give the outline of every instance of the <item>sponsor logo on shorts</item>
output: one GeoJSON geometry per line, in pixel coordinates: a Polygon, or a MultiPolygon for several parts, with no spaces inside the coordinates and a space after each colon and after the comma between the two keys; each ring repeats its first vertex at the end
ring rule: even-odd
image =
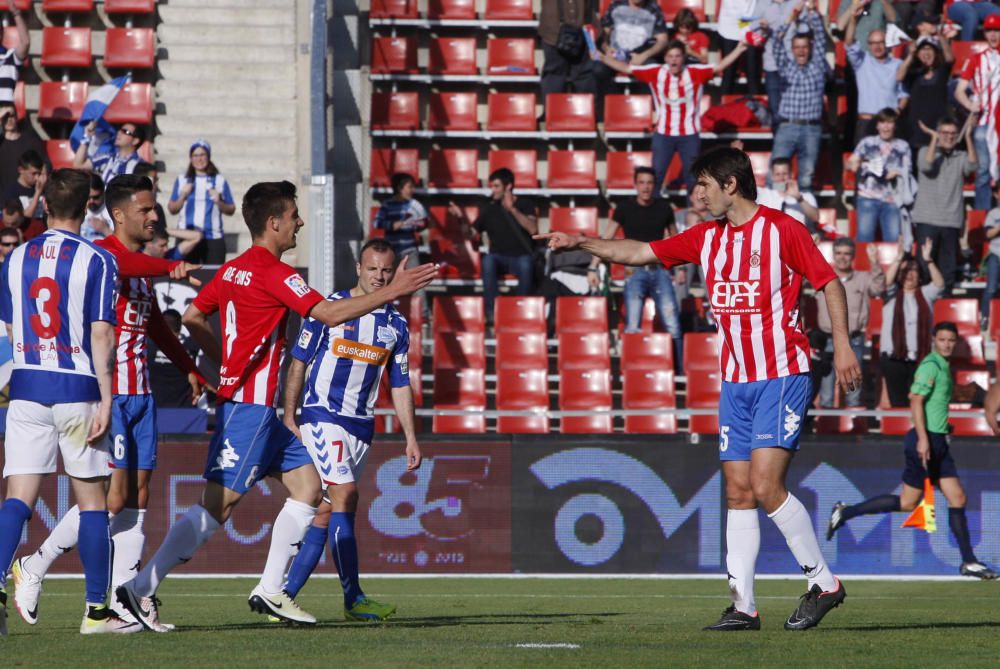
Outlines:
{"type": "Polygon", "coordinates": [[[335,338],[331,345],[331,351],[334,355],[376,365],[381,365],[385,364],[389,356],[389,351],[384,348],[339,338],[335,338]]]}
{"type": "Polygon", "coordinates": [[[762,440],[773,439],[774,435],[770,433],[767,433],[763,434],[756,434],[755,437],[758,440],[762,440]]]}
{"type": "Polygon", "coordinates": [[[347,475],[350,471],[349,467],[344,465],[339,465],[337,469],[338,474],[342,476],[347,475]]]}
{"type": "Polygon", "coordinates": [[[297,273],[286,277],[283,283],[299,297],[304,297],[310,293],[311,289],[305,281],[302,276],[297,273]]]}

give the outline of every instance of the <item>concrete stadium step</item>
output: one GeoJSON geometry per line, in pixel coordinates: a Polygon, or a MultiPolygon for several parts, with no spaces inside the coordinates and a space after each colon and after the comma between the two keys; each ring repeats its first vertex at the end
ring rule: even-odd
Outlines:
{"type": "Polygon", "coordinates": [[[193,109],[199,109],[202,101],[212,101],[224,104],[228,98],[224,95],[220,95],[220,91],[232,92],[234,100],[241,101],[249,97],[264,101],[294,100],[295,94],[295,77],[290,75],[284,79],[257,81],[236,76],[230,79],[223,78],[194,80],[163,79],[156,84],[157,99],[161,102],[182,102],[184,106],[193,109]]]}
{"type": "Polygon", "coordinates": [[[206,45],[202,46],[184,44],[179,46],[169,43],[160,43],[167,51],[167,59],[174,62],[187,63],[189,68],[193,62],[195,71],[204,63],[254,63],[271,66],[278,65],[292,65],[295,61],[295,55],[294,48],[264,48],[253,46],[222,46],[206,45]]]}
{"type": "MultiPolygon", "coordinates": [[[[220,138],[219,136],[201,135],[193,131],[182,136],[172,149],[169,143],[157,140],[157,158],[165,161],[169,165],[176,164],[166,159],[182,155],[185,166],[187,164],[189,147],[192,140],[201,137],[208,140],[213,148],[213,159],[227,157],[227,162],[232,164],[236,161],[259,161],[264,160],[283,161],[287,160],[294,161],[296,154],[294,142],[285,139],[251,138],[245,136],[220,138]]],[[[170,133],[176,138],[178,133],[170,133]]]]}
{"type": "Polygon", "coordinates": [[[189,8],[203,8],[210,7],[214,9],[239,10],[243,12],[253,12],[261,9],[270,10],[280,7],[287,7],[289,12],[294,12],[295,4],[293,0],[176,0],[169,0],[169,6],[176,9],[189,8]]]}
{"type": "Polygon", "coordinates": [[[294,40],[295,30],[293,25],[264,26],[242,25],[219,26],[196,23],[186,20],[182,23],[162,24],[157,31],[161,42],[169,42],[175,49],[180,46],[189,45],[200,48],[206,45],[227,45],[238,46],[253,45],[257,47],[270,46],[284,46],[294,40]]]}
{"type": "Polygon", "coordinates": [[[158,67],[163,78],[160,84],[170,84],[176,82],[207,82],[206,85],[214,86],[226,81],[230,86],[235,81],[242,79],[251,79],[262,82],[277,82],[286,81],[293,71],[293,66],[263,68],[258,64],[249,64],[234,62],[206,63],[194,68],[187,60],[175,60],[168,58],[158,60],[158,67]]]}
{"type": "Polygon", "coordinates": [[[158,4],[158,12],[163,24],[197,23],[203,25],[226,25],[259,26],[295,26],[295,12],[273,8],[274,3],[268,3],[266,7],[257,7],[249,12],[241,3],[239,7],[221,6],[204,6],[209,3],[198,3],[198,6],[181,6],[174,2],[158,4]]]}
{"type": "Polygon", "coordinates": [[[201,117],[189,117],[185,115],[163,115],[157,119],[157,128],[162,133],[172,133],[181,136],[195,128],[203,136],[207,137],[228,134],[239,133],[246,137],[257,138],[280,139],[290,142],[294,141],[297,130],[294,117],[274,118],[267,119],[257,116],[255,108],[246,107],[242,119],[231,116],[220,116],[207,113],[201,117]]]}
{"type": "MultiPolygon", "coordinates": [[[[188,121],[200,120],[207,117],[240,118],[246,118],[248,114],[252,114],[255,119],[270,120],[275,119],[284,119],[288,123],[293,123],[296,112],[296,101],[290,97],[286,100],[269,100],[264,97],[248,97],[204,98],[196,112],[187,113],[183,111],[175,112],[176,116],[184,118],[188,121]]],[[[157,100],[163,103],[169,113],[171,105],[167,105],[167,101],[177,102],[177,98],[157,91],[157,100]]],[[[159,118],[167,118],[166,114],[159,118]]]]}

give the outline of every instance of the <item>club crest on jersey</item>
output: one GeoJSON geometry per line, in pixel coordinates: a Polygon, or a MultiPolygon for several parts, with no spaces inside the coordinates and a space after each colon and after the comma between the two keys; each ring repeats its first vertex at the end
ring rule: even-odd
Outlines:
{"type": "Polygon", "coordinates": [[[385,326],[379,326],[377,329],[377,340],[381,343],[385,344],[387,348],[392,348],[396,342],[396,333],[391,327],[385,326]]]}
{"type": "Polygon", "coordinates": [[[310,288],[301,275],[296,273],[285,278],[284,283],[294,293],[299,297],[305,297],[310,292],[310,288]]]}
{"type": "Polygon", "coordinates": [[[752,268],[758,268],[761,263],[760,250],[752,250],[749,260],[749,266],[752,268]]]}

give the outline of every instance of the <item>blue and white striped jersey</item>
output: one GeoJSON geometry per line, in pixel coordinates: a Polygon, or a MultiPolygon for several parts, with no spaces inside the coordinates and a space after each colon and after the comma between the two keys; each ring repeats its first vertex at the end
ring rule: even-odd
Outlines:
{"type": "MultiPolygon", "coordinates": [[[[206,239],[222,239],[224,235],[221,213],[209,193],[210,188],[218,191],[224,203],[235,204],[229,184],[222,174],[210,175],[196,175],[193,181],[194,187],[179,213],[177,228],[202,231],[206,239]]],[[[176,177],[170,198],[175,201],[179,199],[181,186],[191,181],[184,175],[176,177]]]]}
{"type": "MultiPolygon", "coordinates": [[[[390,387],[406,387],[409,383],[408,362],[409,335],[406,319],[391,305],[386,305],[361,317],[331,328],[312,318],[307,319],[291,352],[295,358],[309,365],[306,374],[302,415],[302,422],[320,422],[328,420],[331,413],[347,419],[361,419],[371,431],[374,419],[374,408],[383,371],[388,367],[390,387]]],[[[350,290],[344,290],[331,295],[326,299],[335,300],[350,297],[350,290]]]]}
{"type": "Polygon", "coordinates": [[[0,319],[12,326],[13,368],[10,384],[10,398],[49,404],[100,400],[100,394],[91,354],[91,324],[96,321],[116,322],[117,264],[112,255],[70,232],[51,229],[11,251],[0,273],[0,319]]]}
{"type": "Polygon", "coordinates": [[[136,151],[126,156],[119,155],[116,149],[111,151],[102,153],[91,159],[92,163],[92,170],[100,175],[106,184],[111,181],[114,177],[125,174],[132,174],[135,168],[142,160],[136,151]]]}

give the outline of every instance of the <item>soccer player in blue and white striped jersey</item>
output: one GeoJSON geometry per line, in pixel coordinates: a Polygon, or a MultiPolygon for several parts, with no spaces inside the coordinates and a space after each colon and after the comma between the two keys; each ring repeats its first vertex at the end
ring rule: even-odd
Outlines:
{"type": "Polygon", "coordinates": [[[0,318],[6,324],[13,348],[14,369],[10,383],[10,407],[7,415],[4,476],[7,480],[7,497],[0,511],[0,633],[6,633],[6,573],[37,498],[43,477],[56,471],[56,455],[60,453],[66,473],[70,476],[80,513],[79,546],[85,573],[87,612],[80,627],[83,634],[141,631],[140,625],[127,623],[112,615],[106,605],[111,553],[105,488],[110,471],[110,445],[106,434],[110,426],[117,267],[114,257],[78,236],[90,188],[89,173],[65,168],[54,173],[46,188],[45,197],[49,213],[49,230],[11,252],[0,273],[0,318]]]}
{"type": "MultiPolygon", "coordinates": [[[[345,617],[349,620],[382,620],[394,613],[396,608],[367,598],[359,587],[357,546],[354,535],[354,519],[358,501],[357,486],[374,433],[374,407],[383,374],[388,371],[393,403],[406,440],[405,452],[408,472],[419,468],[422,458],[415,434],[413,400],[408,367],[409,339],[407,321],[390,303],[332,329],[313,319],[306,320],[292,352],[293,359],[285,386],[284,420],[287,426],[300,435],[314,461],[327,494],[290,569],[285,590],[293,599],[315,568],[329,537],[344,592],[345,617]],[[300,428],[295,421],[295,411],[304,385],[305,389],[300,428]]],[[[359,280],[353,289],[332,294],[328,299],[337,300],[372,293],[389,284],[396,268],[396,257],[387,241],[373,238],[362,247],[357,268],[359,280]]]]}

